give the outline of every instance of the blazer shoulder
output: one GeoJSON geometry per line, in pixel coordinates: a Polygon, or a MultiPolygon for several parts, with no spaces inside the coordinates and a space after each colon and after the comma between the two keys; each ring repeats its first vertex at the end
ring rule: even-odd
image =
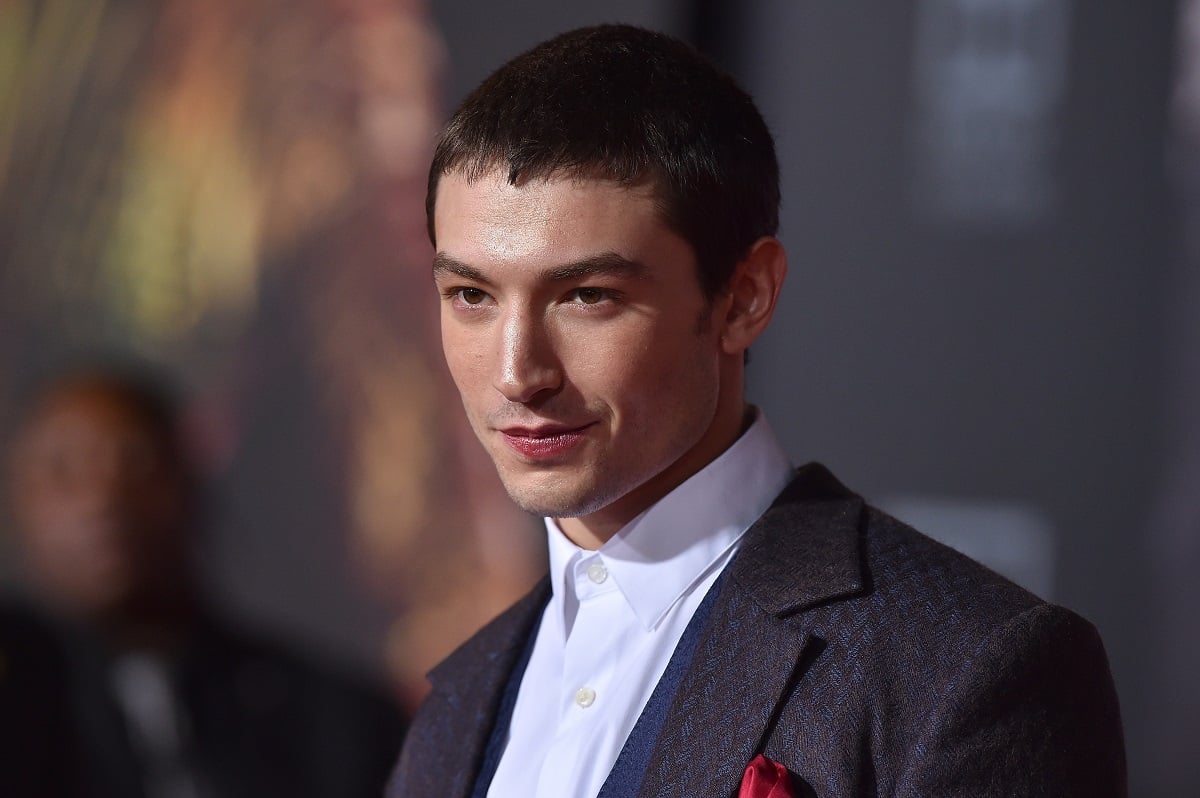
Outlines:
{"type": "Polygon", "coordinates": [[[802,673],[778,712],[766,750],[803,777],[820,794],[1090,794],[1067,788],[1076,783],[1096,788],[1096,795],[1119,795],[1124,775],[1119,711],[1104,650],[1094,626],[1070,610],[1051,604],[974,560],[926,536],[815,472],[817,487],[791,487],[764,518],[740,566],[740,583],[760,608],[810,642],[795,665],[802,673]],[[1035,782],[1056,788],[1044,793],[1028,790],[1035,782]]]}
{"type": "Polygon", "coordinates": [[[1111,679],[1102,643],[1095,627],[1076,613],[1041,598],[967,556],[936,541],[869,505],[863,515],[863,555],[867,584],[863,594],[832,610],[824,622],[833,638],[850,645],[865,643],[862,651],[888,679],[912,678],[945,686],[954,682],[969,662],[983,662],[1000,654],[1029,662],[1057,662],[1062,669],[1080,668],[1094,674],[1100,682],[1111,679]],[[862,619],[862,623],[846,623],[851,616],[862,619]]]}
{"type": "Polygon", "coordinates": [[[1041,601],[1037,597],[970,558],[930,538],[867,503],[862,497],[845,487],[823,465],[805,465],[757,523],[748,531],[732,568],[735,578],[767,613],[783,617],[824,606],[837,607],[849,601],[873,619],[908,626],[927,621],[937,626],[949,618],[979,618],[984,626],[997,623],[1041,601]]]}
{"type": "Polygon", "coordinates": [[[523,598],[473,635],[430,672],[429,677],[433,688],[416,713],[386,792],[387,796],[424,795],[466,795],[483,756],[487,737],[495,720],[506,682],[540,617],[550,593],[549,577],[545,577],[523,598]]]}
{"type": "Polygon", "coordinates": [[[435,689],[450,687],[482,669],[488,669],[501,662],[514,658],[538,621],[550,594],[549,576],[544,576],[528,593],[476,632],[433,668],[428,675],[435,689]]]}
{"type": "MultiPolygon", "coordinates": [[[[1046,602],[993,570],[933,539],[866,502],[819,464],[804,465],[762,518],[748,532],[732,568],[736,580],[765,612],[780,618],[794,617],[832,640],[849,636],[871,643],[867,650],[888,651],[890,657],[927,659],[929,652],[955,657],[988,636],[997,627],[1046,602]]],[[[1070,612],[1057,607],[1052,615],[1070,612]]]]}
{"type": "Polygon", "coordinates": [[[863,555],[872,593],[877,595],[876,606],[900,617],[912,617],[910,611],[918,602],[924,609],[922,615],[945,631],[947,623],[953,629],[958,621],[971,621],[983,631],[1047,602],[1039,597],[970,557],[939,542],[872,506],[866,505],[863,521],[863,555]]]}

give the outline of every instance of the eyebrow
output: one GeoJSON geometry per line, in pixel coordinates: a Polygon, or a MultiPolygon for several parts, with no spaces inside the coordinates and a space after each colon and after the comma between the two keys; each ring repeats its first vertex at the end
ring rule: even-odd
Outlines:
{"type": "MultiPolygon", "coordinates": [[[[551,268],[543,272],[540,278],[555,282],[568,282],[588,277],[609,276],[616,276],[634,279],[645,279],[649,274],[649,270],[644,264],[610,252],[601,254],[551,268]]],[[[434,258],[432,267],[434,279],[448,275],[453,275],[483,284],[491,284],[483,272],[444,253],[438,252],[434,258]]]]}
{"type": "Polygon", "coordinates": [[[646,266],[640,262],[627,259],[615,253],[605,253],[550,269],[543,275],[548,279],[554,281],[572,281],[584,277],[607,276],[615,276],[638,279],[645,279],[650,274],[646,266]]]}
{"type": "Polygon", "coordinates": [[[469,280],[485,284],[489,282],[479,270],[440,252],[435,254],[432,266],[432,270],[435,280],[443,276],[454,275],[469,280]]]}

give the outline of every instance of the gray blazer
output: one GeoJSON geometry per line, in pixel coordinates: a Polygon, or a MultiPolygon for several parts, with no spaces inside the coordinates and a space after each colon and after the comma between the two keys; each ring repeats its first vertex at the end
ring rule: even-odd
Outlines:
{"type": "MultiPolygon", "coordinates": [[[[786,765],[794,775],[798,796],[1125,796],[1126,772],[1118,704],[1102,644],[1093,626],[1068,610],[1047,603],[972,561],[866,505],[820,465],[805,466],[743,540],[669,713],[638,796],[735,796],[746,764],[759,752],[786,765]]],[[[474,636],[429,674],[434,689],[417,714],[389,785],[388,798],[465,798],[470,794],[505,684],[547,598],[550,583],[544,579],[530,594],[474,636]]]]}

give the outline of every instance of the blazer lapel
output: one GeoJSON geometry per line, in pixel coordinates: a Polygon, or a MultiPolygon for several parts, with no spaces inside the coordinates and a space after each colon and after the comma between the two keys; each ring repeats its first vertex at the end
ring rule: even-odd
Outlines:
{"type": "Polygon", "coordinates": [[[422,733],[410,735],[388,791],[388,796],[436,795],[448,798],[469,798],[497,713],[507,680],[541,614],[550,594],[550,582],[547,576],[528,594],[439,664],[429,675],[432,689],[419,714],[433,716],[413,721],[422,733]]]}
{"type": "Polygon", "coordinates": [[[768,736],[779,707],[820,647],[804,622],[802,610],[831,600],[860,593],[866,584],[859,548],[859,527],[863,509],[862,500],[842,487],[822,466],[812,464],[799,470],[795,479],[743,539],[693,660],[669,711],[641,788],[639,798],[735,794],[745,768],[768,736]]]}

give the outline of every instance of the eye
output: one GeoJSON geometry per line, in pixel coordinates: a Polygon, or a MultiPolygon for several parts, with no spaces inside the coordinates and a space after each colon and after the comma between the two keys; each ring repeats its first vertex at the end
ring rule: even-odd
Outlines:
{"type": "Polygon", "coordinates": [[[599,288],[584,287],[573,290],[572,295],[579,303],[589,305],[595,305],[610,297],[609,292],[599,288]]]}
{"type": "Polygon", "coordinates": [[[480,305],[488,295],[483,291],[476,288],[461,288],[454,291],[454,295],[466,305],[480,305]]]}

